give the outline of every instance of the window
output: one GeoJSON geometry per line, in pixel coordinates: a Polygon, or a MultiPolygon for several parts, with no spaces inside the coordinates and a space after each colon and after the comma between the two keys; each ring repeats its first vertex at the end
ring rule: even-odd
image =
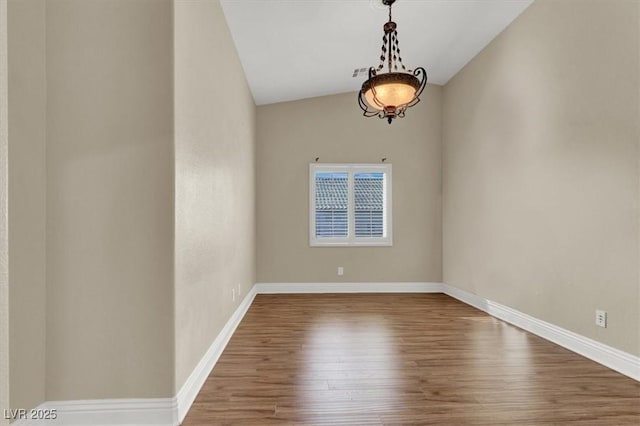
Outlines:
{"type": "Polygon", "coordinates": [[[392,246],[391,229],[391,164],[354,165],[346,164],[320,164],[312,163],[310,167],[310,246],[392,246]]]}

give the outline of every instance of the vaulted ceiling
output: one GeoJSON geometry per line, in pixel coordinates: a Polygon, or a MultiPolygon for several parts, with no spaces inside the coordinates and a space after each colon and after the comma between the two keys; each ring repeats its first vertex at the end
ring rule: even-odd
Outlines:
{"type": "MultiPolygon", "coordinates": [[[[388,17],[388,10],[380,0],[221,0],[223,10],[255,101],[259,105],[359,90],[366,77],[366,73],[353,77],[354,70],[378,65],[383,33],[382,28],[388,17]]],[[[443,85],[530,5],[534,0],[397,0],[393,7],[393,20],[398,24],[398,36],[404,62],[410,68],[422,66],[427,70],[430,83],[443,85]]]]}

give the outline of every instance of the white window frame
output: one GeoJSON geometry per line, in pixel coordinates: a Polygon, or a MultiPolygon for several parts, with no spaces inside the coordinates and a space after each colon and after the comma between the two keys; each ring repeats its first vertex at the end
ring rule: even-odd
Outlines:
{"type": "Polygon", "coordinates": [[[392,164],[344,164],[310,163],[309,169],[309,243],[311,247],[380,246],[392,246],[392,168],[392,164]],[[348,223],[347,237],[316,238],[316,211],[315,204],[316,184],[315,173],[348,173],[348,207],[347,211],[348,223]],[[359,173],[385,173],[383,197],[383,211],[384,237],[355,237],[355,208],[354,185],[354,175],[359,173]]]}

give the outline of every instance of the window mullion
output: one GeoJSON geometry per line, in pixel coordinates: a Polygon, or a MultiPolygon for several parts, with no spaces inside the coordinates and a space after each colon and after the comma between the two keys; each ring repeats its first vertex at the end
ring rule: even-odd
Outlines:
{"type": "Polygon", "coordinates": [[[352,243],[356,241],[355,234],[355,181],[355,171],[349,171],[348,180],[348,219],[349,223],[348,228],[348,240],[352,243]]]}

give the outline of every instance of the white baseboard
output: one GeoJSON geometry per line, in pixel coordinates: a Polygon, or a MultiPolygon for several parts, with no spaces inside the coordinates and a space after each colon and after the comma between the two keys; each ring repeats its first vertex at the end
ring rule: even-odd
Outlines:
{"type": "Polygon", "coordinates": [[[640,382],[640,358],[533,317],[508,307],[446,284],[423,282],[406,283],[259,283],[254,285],[243,300],[174,398],[138,399],[123,399],[47,402],[36,408],[42,410],[57,410],[57,420],[17,420],[12,426],[74,425],[99,426],[151,425],[164,426],[177,426],[183,421],[197,395],[219,358],[237,327],[258,294],[329,293],[444,293],[489,314],[548,340],[634,379],[640,382]]]}
{"type": "Polygon", "coordinates": [[[485,299],[452,286],[443,284],[443,292],[461,301],[477,308],[497,318],[514,325],[583,356],[635,380],[640,382],[640,357],[622,351],[526,314],[501,304],[485,299]]]}
{"type": "Polygon", "coordinates": [[[177,414],[178,422],[181,424],[200,390],[225,348],[232,335],[251,305],[256,294],[256,286],[254,285],[245,297],[223,328],[181,388],[176,396],[177,402],[177,414]]]}
{"type": "Polygon", "coordinates": [[[488,312],[488,302],[487,300],[476,295],[446,284],[442,284],[443,289],[443,293],[444,293],[456,299],[485,312],[488,312]]]}
{"type": "Polygon", "coordinates": [[[257,294],[276,294],[299,293],[441,293],[443,288],[441,283],[423,282],[388,282],[366,283],[351,283],[335,282],[333,283],[259,283],[255,285],[257,294]]]}
{"type": "Polygon", "coordinates": [[[62,401],[45,402],[33,410],[41,415],[47,415],[50,419],[42,420],[37,418],[18,420],[11,426],[71,425],[85,426],[142,425],[173,426],[177,424],[177,406],[175,398],[153,398],[151,399],[116,399],[94,400],[62,401]]]}
{"type": "Polygon", "coordinates": [[[183,420],[205,381],[212,370],[227,344],[252,302],[256,294],[255,285],[247,294],[181,388],[176,396],[171,398],[133,399],[115,399],[68,401],[52,401],[44,403],[34,409],[42,413],[51,413],[54,409],[57,418],[48,420],[25,419],[14,422],[11,426],[47,426],[51,425],[116,426],[143,425],[166,426],[175,426],[180,424],[183,420]]]}

